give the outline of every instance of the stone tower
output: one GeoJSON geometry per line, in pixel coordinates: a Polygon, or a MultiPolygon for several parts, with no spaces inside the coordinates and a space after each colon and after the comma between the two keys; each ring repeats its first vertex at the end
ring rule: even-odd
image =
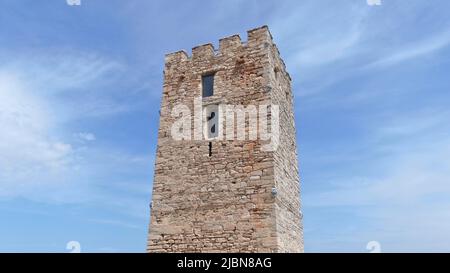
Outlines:
{"type": "MultiPolygon", "coordinates": [[[[192,57],[182,50],[165,56],[164,80],[151,209],[151,218],[147,248],[147,252],[303,252],[302,215],[300,209],[299,177],[297,160],[296,141],[291,80],[267,26],[249,30],[247,42],[242,42],[238,35],[220,39],[218,51],[210,43],[192,48],[192,57]],[[251,114],[244,111],[243,123],[216,122],[226,115],[218,105],[236,105],[247,111],[252,104],[256,110],[262,105],[267,105],[268,127],[273,133],[275,129],[274,114],[277,114],[279,127],[277,141],[274,149],[262,149],[271,140],[251,137],[249,127],[257,122],[251,119],[251,114]],[[230,139],[228,132],[243,129],[246,134],[245,138],[230,139]],[[183,133],[183,139],[174,137],[174,133],[183,133]],[[227,131],[227,137],[221,138],[216,136],[227,131]],[[200,124],[195,117],[196,112],[201,115],[200,124]],[[180,119],[188,125],[179,128],[180,119]],[[183,111],[173,111],[182,104],[183,111]],[[277,112],[273,105],[279,106],[277,112]]],[[[262,114],[258,112],[258,129],[263,128],[260,122],[262,114]]],[[[231,115],[237,119],[238,111],[231,115]]]]}

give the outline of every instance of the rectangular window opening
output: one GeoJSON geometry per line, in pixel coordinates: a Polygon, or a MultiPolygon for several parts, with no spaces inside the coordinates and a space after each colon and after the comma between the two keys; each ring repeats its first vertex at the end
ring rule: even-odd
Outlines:
{"type": "Polygon", "coordinates": [[[203,75],[202,78],[202,97],[208,97],[213,96],[214,92],[214,74],[210,74],[206,75],[203,75]]]}

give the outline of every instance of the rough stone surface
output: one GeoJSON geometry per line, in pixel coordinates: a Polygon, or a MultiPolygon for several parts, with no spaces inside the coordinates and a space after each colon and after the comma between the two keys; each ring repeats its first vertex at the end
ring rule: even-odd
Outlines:
{"type": "Polygon", "coordinates": [[[220,49],[216,51],[210,43],[192,48],[192,57],[181,51],[166,55],[160,123],[153,189],[151,219],[147,248],[147,252],[303,252],[303,241],[295,129],[291,80],[267,26],[248,31],[248,41],[244,44],[238,35],[220,39],[220,49]],[[262,151],[263,140],[212,140],[212,153],[210,157],[208,140],[174,140],[171,136],[171,126],[177,118],[171,117],[171,109],[182,102],[194,112],[193,102],[195,97],[201,97],[202,75],[215,72],[214,95],[203,99],[203,105],[223,103],[237,105],[277,104],[280,108],[280,141],[276,151],[262,151]],[[272,188],[277,188],[277,196],[272,195],[272,188]]]}

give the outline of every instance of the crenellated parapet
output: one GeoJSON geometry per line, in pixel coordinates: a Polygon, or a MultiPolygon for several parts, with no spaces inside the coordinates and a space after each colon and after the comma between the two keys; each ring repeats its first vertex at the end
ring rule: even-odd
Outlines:
{"type": "Polygon", "coordinates": [[[165,60],[166,64],[180,63],[192,60],[197,60],[213,58],[219,56],[223,56],[235,53],[237,48],[241,48],[244,50],[254,50],[260,48],[267,47],[267,45],[273,45],[272,36],[267,26],[264,26],[247,31],[247,41],[242,41],[239,35],[237,34],[222,38],[219,41],[219,49],[214,48],[213,44],[209,43],[193,47],[190,54],[183,50],[167,54],[166,55],[165,60]]]}

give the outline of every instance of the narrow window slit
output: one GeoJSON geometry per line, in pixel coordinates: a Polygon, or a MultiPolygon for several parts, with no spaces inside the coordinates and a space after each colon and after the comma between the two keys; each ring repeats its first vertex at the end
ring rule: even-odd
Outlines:
{"type": "Polygon", "coordinates": [[[214,94],[214,74],[208,74],[202,76],[202,96],[203,98],[207,97],[215,95],[214,94]]]}
{"type": "Polygon", "coordinates": [[[209,142],[209,155],[211,158],[212,154],[212,142],[209,142]]]}

